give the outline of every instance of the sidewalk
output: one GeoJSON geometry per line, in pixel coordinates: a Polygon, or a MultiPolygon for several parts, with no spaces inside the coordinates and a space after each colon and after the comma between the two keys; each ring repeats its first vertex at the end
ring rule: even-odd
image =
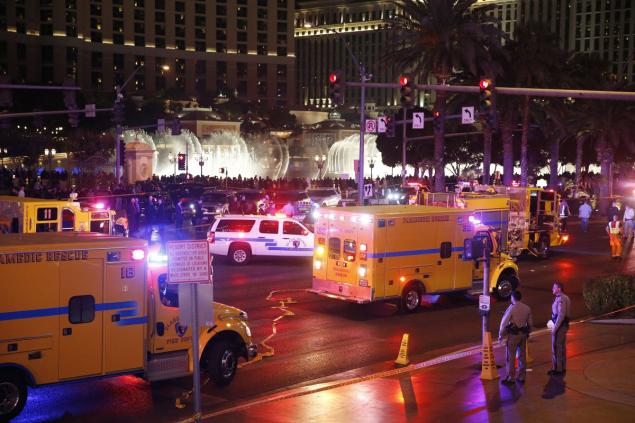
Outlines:
{"type": "MultiPolygon", "coordinates": [[[[364,377],[302,387],[255,400],[232,408],[202,415],[202,421],[231,423],[245,421],[292,423],[299,422],[466,422],[631,422],[635,421],[635,320],[623,319],[604,324],[600,322],[574,322],[569,330],[567,346],[567,377],[551,377],[546,374],[551,367],[551,345],[550,332],[541,329],[531,336],[529,346],[531,359],[526,383],[509,387],[501,384],[500,380],[482,381],[480,346],[421,363],[414,363],[409,366],[364,377]]],[[[500,377],[504,377],[505,350],[495,344],[495,355],[500,377]]],[[[630,249],[623,264],[625,272],[635,269],[635,249],[630,249]]]]}

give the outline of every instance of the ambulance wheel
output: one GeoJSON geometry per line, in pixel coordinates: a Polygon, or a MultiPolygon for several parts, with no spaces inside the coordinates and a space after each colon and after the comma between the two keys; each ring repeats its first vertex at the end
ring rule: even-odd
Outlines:
{"type": "Polygon", "coordinates": [[[18,415],[25,406],[27,398],[27,389],[25,381],[19,374],[10,371],[8,372],[0,372],[0,421],[9,421],[18,415]]]}
{"type": "Polygon", "coordinates": [[[421,289],[416,283],[409,283],[404,289],[402,294],[401,305],[402,310],[408,313],[412,313],[416,311],[419,307],[421,303],[421,298],[422,294],[421,289]]]}
{"type": "Polygon", "coordinates": [[[230,342],[226,341],[218,341],[212,345],[210,350],[208,351],[206,359],[206,368],[209,376],[217,386],[226,386],[231,382],[236,374],[239,356],[236,350],[230,342]]]}
{"type": "Polygon", "coordinates": [[[250,261],[251,257],[251,250],[248,244],[233,244],[229,250],[228,257],[232,263],[238,265],[242,265],[246,264],[250,261]]]}
{"type": "Polygon", "coordinates": [[[510,273],[504,273],[499,277],[494,293],[497,298],[505,301],[510,299],[512,291],[515,290],[518,285],[518,278],[514,274],[510,273]]]}

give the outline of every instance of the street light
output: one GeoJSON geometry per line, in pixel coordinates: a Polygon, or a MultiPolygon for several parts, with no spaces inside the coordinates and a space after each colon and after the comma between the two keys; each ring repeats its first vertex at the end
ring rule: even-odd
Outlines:
{"type": "Polygon", "coordinates": [[[326,155],[316,155],[315,154],[314,159],[318,168],[318,179],[321,179],[322,175],[322,169],[326,161],[327,157],[326,155]]]}
{"type": "Polygon", "coordinates": [[[199,165],[201,170],[200,171],[200,176],[203,177],[203,169],[206,159],[203,155],[202,153],[199,157],[199,165]]]}
{"type": "Polygon", "coordinates": [[[45,148],[44,152],[45,154],[46,157],[47,155],[49,162],[49,170],[52,170],[52,159],[54,155],[55,157],[56,151],[53,147],[52,149],[45,148]]]}
{"type": "Polygon", "coordinates": [[[173,164],[174,164],[174,177],[176,177],[176,173],[177,159],[175,155],[171,152],[168,155],[169,162],[173,164]]]}
{"type": "Polygon", "coordinates": [[[370,157],[369,163],[370,171],[370,175],[371,183],[373,180],[373,169],[375,165],[375,163],[373,157],[370,157]]]}

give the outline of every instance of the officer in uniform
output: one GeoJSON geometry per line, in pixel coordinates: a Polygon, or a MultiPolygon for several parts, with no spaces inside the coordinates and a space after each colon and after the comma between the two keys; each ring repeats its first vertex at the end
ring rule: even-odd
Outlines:
{"type": "Polygon", "coordinates": [[[499,341],[502,341],[503,337],[507,336],[506,345],[506,369],[507,375],[501,382],[510,385],[515,384],[515,359],[518,351],[519,360],[518,379],[518,383],[524,383],[526,375],[526,343],[533,324],[531,310],[529,306],[521,302],[522,296],[520,292],[516,290],[512,292],[511,299],[512,304],[508,307],[501,322],[499,333],[499,341]]]}
{"type": "Polygon", "coordinates": [[[552,369],[547,373],[552,376],[564,376],[566,373],[566,335],[569,327],[569,323],[571,302],[568,296],[564,294],[564,285],[560,282],[554,282],[552,291],[556,298],[552,305],[552,318],[548,325],[552,330],[552,369]]]}

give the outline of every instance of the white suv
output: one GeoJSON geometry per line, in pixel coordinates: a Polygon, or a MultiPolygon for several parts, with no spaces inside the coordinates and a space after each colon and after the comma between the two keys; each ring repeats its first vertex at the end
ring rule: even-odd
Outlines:
{"type": "Polygon", "coordinates": [[[301,223],[291,218],[274,216],[240,215],[224,215],[215,221],[209,231],[207,237],[211,254],[227,256],[235,264],[247,264],[253,255],[264,256],[305,256],[309,257],[313,255],[314,235],[301,223]]]}

